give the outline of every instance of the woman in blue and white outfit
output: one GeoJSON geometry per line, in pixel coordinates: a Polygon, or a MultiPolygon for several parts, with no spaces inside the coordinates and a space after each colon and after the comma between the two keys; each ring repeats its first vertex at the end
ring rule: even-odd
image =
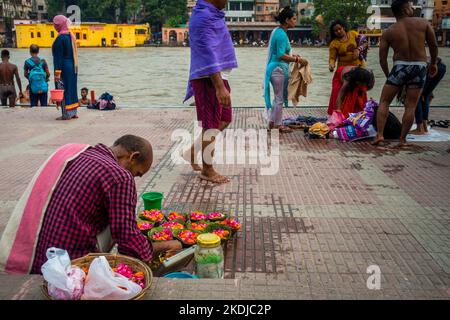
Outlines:
{"type": "Polygon", "coordinates": [[[269,123],[269,129],[278,129],[282,133],[288,133],[293,131],[291,129],[282,125],[282,120],[283,102],[287,107],[288,105],[289,63],[300,62],[300,55],[291,55],[291,47],[287,33],[288,29],[295,27],[297,22],[296,12],[288,6],[281,10],[275,18],[280,24],[272,33],[269,42],[269,51],[264,86],[264,94],[267,111],[267,115],[269,123]],[[272,103],[270,96],[270,84],[272,84],[275,97],[272,103]]]}

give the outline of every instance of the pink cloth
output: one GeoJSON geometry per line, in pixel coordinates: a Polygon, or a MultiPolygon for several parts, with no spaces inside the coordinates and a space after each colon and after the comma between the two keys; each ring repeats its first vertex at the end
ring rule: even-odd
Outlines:
{"type": "Polygon", "coordinates": [[[43,165],[39,170],[29,185],[23,196],[19,201],[10,219],[0,242],[0,271],[3,271],[14,274],[26,274],[30,273],[34,258],[36,247],[45,213],[53,192],[62,174],[68,163],[90,147],[88,145],[78,144],[68,144],[58,149],[43,165]]]}
{"type": "Polygon", "coordinates": [[[71,20],[66,17],[62,15],[56,15],[53,20],[54,26],[56,30],[59,34],[68,34],[70,33],[70,29],[69,28],[71,24],[71,20]]]}

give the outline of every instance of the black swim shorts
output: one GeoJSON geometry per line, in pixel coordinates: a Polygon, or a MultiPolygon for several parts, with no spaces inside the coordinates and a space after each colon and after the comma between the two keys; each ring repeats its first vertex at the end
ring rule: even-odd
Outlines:
{"type": "Polygon", "coordinates": [[[423,88],[425,84],[427,76],[427,64],[424,62],[399,62],[397,60],[387,80],[386,84],[401,87],[405,86],[413,88],[423,88]]]}

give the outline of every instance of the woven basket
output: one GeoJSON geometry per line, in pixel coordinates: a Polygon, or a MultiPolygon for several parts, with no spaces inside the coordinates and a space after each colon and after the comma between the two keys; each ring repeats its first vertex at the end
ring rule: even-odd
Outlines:
{"type": "MultiPolygon", "coordinates": [[[[150,288],[153,280],[153,275],[151,270],[149,266],[143,262],[137,259],[130,257],[118,254],[92,253],[78,259],[72,260],[72,265],[77,266],[81,268],[85,267],[88,268],[94,259],[101,256],[105,256],[111,267],[114,268],[120,264],[123,263],[128,265],[132,268],[134,272],[143,272],[145,279],[145,286],[139,294],[131,299],[129,300],[142,300],[145,296],[147,292],[150,288]]],[[[46,298],[50,300],[54,300],[48,293],[48,288],[47,283],[44,279],[44,282],[41,288],[43,293],[46,298]]]]}

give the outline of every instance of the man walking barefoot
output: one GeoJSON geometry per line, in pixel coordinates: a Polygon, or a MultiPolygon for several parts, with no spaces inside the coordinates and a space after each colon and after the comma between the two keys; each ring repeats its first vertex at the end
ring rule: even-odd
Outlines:
{"type": "Polygon", "coordinates": [[[429,46],[431,61],[428,72],[432,78],[437,72],[437,61],[438,51],[436,37],[433,29],[426,19],[413,17],[413,8],[408,0],[395,0],[392,5],[392,11],[398,21],[384,32],[380,44],[380,61],[381,67],[387,78],[388,78],[382,92],[380,100],[380,106],[377,115],[378,134],[372,145],[379,145],[384,144],[384,129],[389,111],[389,107],[392,101],[403,86],[406,86],[407,90],[405,104],[405,110],[402,123],[402,130],[400,140],[399,148],[408,146],[406,139],[414,121],[416,108],[426,80],[427,74],[427,56],[425,46],[425,42],[429,46]],[[394,51],[394,65],[390,75],[387,60],[390,46],[394,51]]]}
{"type": "Polygon", "coordinates": [[[215,137],[218,131],[224,131],[232,121],[231,92],[228,82],[228,78],[232,69],[237,68],[237,61],[231,37],[225,22],[225,14],[223,10],[227,4],[228,0],[198,0],[191,16],[189,30],[191,53],[191,61],[189,82],[185,102],[194,95],[197,112],[197,118],[203,129],[201,141],[194,143],[187,155],[185,155],[195,171],[201,171],[200,179],[216,183],[229,183],[230,179],[219,174],[213,169],[214,145],[215,137]],[[196,149],[197,144],[201,144],[202,156],[202,167],[195,163],[197,158],[196,149]],[[211,155],[205,155],[207,150],[211,155]]]}

